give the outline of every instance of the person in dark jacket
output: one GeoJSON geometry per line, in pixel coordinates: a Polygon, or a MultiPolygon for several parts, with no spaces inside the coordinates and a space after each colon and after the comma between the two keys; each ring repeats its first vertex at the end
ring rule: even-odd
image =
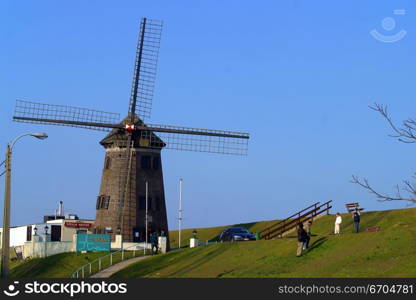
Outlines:
{"type": "Polygon", "coordinates": [[[296,256],[299,257],[300,257],[302,253],[303,246],[307,239],[307,234],[303,227],[303,223],[299,222],[297,231],[298,239],[297,251],[296,256]]]}
{"type": "Polygon", "coordinates": [[[151,254],[153,255],[158,253],[158,236],[156,232],[153,232],[150,236],[151,250],[151,254]]]}
{"type": "Polygon", "coordinates": [[[304,230],[305,230],[307,234],[306,239],[303,246],[303,250],[307,249],[308,248],[311,236],[311,228],[313,220],[311,219],[304,224],[304,230]]]}
{"type": "Polygon", "coordinates": [[[353,211],[353,215],[354,227],[355,233],[358,233],[359,231],[360,215],[360,211],[356,208],[354,212],[353,211]]]}

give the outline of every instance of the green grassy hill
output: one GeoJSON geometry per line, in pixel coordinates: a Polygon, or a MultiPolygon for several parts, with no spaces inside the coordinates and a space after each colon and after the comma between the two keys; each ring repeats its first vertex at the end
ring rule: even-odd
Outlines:
{"type": "MultiPolygon", "coordinates": [[[[83,254],[81,253],[74,253],[63,253],[50,256],[46,258],[36,258],[25,261],[12,261],[11,266],[10,277],[15,278],[67,278],[71,276],[74,271],[87,264],[92,262],[91,269],[93,274],[99,271],[97,261],[94,262],[97,258],[101,258],[101,264],[102,268],[106,268],[110,266],[110,259],[107,252],[92,252],[83,254]]],[[[122,257],[122,253],[118,252],[113,254],[112,263],[117,263],[121,261],[122,257]]],[[[124,259],[128,259],[133,257],[133,253],[136,257],[142,255],[142,253],[134,253],[131,251],[126,251],[124,255],[124,259]]],[[[89,271],[89,268],[85,268],[85,274],[87,275],[89,271]]],[[[81,276],[82,272],[78,275],[81,276]]]]}
{"type": "MultiPolygon", "coordinates": [[[[320,217],[312,227],[313,236],[311,240],[310,249],[301,257],[295,257],[297,239],[293,237],[274,240],[230,243],[220,243],[215,245],[172,251],[164,255],[159,255],[137,263],[113,275],[113,277],[229,277],[416,277],[416,229],[415,225],[416,215],[416,209],[395,210],[363,213],[361,219],[361,232],[357,234],[353,233],[353,224],[351,215],[344,214],[340,237],[332,235],[335,216],[331,215],[320,217]],[[380,226],[380,232],[362,232],[368,226],[380,226]]],[[[223,227],[196,229],[201,240],[212,240],[222,231],[223,227]]],[[[258,231],[265,227],[264,222],[247,224],[252,232],[258,231]]],[[[192,230],[184,231],[184,241],[190,237],[192,230]]],[[[174,239],[176,233],[172,233],[171,240],[174,246],[174,239]]]]}
{"type": "Polygon", "coordinates": [[[88,263],[101,256],[105,255],[107,253],[99,252],[94,253],[81,254],[73,253],[63,253],[47,257],[48,258],[36,258],[25,261],[19,264],[11,265],[10,276],[12,278],[67,278],[77,269],[83,265],[88,263]]]}

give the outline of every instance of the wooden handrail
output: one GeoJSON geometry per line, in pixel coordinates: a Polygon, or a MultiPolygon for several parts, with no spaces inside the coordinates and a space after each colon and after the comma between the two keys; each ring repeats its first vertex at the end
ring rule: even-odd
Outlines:
{"type": "Polygon", "coordinates": [[[273,237],[277,235],[281,235],[285,232],[293,228],[304,218],[310,215],[312,215],[311,216],[303,220],[303,222],[308,220],[324,212],[329,210],[332,206],[328,205],[333,201],[331,200],[310,211],[302,215],[300,215],[295,219],[291,219],[290,222],[282,224],[279,228],[277,228],[274,230],[269,232],[262,237],[266,238],[270,238],[273,237]],[[320,210],[320,208],[326,205],[327,207],[324,209],[320,210]]]}
{"type": "MultiPolygon", "coordinates": [[[[292,219],[292,221],[286,224],[284,224],[283,229],[283,231],[281,227],[281,232],[277,234],[276,234],[273,236],[280,235],[280,237],[283,233],[297,226],[297,225],[303,217],[302,223],[307,221],[328,210],[333,207],[328,204],[330,203],[326,203],[327,207],[321,210],[321,208],[323,205],[318,208],[311,211],[310,212],[303,215],[300,218],[296,219],[292,219]],[[290,225],[289,227],[285,227],[288,225],[290,225]]],[[[276,229],[274,232],[269,233],[269,235],[277,231],[276,229]]]]}
{"type": "Polygon", "coordinates": [[[299,223],[302,218],[306,218],[302,221],[304,222],[328,210],[333,207],[329,204],[333,201],[331,200],[330,200],[319,206],[313,209],[302,215],[299,213],[291,216],[299,215],[296,219],[292,219],[288,218],[277,224],[281,224],[280,226],[271,231],[267,232],[267,233],[262,235],[261,238],[269,239],[270,238],[278,235],[282,235],[285,232],[295,227],[299,223]],[[323,209],[321,209],[321,208],[326,205],[327,207],[323,209]],[[289,219],[291,220],[287,223],[284,221],[286,221],[289,219]]]}
{"type": "Polygon", "coordinates": [[[270,226],[259,232],[259,234],[263,234],[262,233],[271,229],[286,221],[303,212],[306,210],[310,209],[311,207],[315,207],[320,203],[319,201],[311,205],[306,208],[299,211],[289,217],[285,218],[287,219],[282,220],[279,222],[275,224],[270,226]]]}

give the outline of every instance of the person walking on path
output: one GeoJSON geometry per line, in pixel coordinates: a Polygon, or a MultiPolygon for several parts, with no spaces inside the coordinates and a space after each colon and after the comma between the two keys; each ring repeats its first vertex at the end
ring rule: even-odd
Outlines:
{"type": "Polygon", "coordinates": [[[307,238],[307,234],[303,227],[303,223],[300,222],[298,225],[297,233],[298,237],[298,241],[297,250],[296,256],[299,257],[302,255],[302,251],[304,243],[305,242],[307,238]]]}
{"type": "Polygon", "coordinates": [[[338,234],[339,236],[340,232],[340,225],[342,222],[342,218],[339,212],[336,215],[335,225],[334,234],[338,234]]]}
{"type": "Polygon", "coordinates": [[[311,236],[311,228],[313,220],[311,219],[304,223],[304,229],[307,235],[306,236],[306,240],[303,245],[303,250],[306,250],[308,248],[311,236]]]}
{"type": "Polygon", "coordinates": [[[353,214],[354,227],[355,233],[358,233],[359,231],[360,215],[360,211],[356,208],[353,214]]]}
{"type": "Polygon", "coordinates": [[[151,250],[151,254],[153,255],[158,253],[158,236],[156,232],[153,232],[150,236],[151,250]]]}

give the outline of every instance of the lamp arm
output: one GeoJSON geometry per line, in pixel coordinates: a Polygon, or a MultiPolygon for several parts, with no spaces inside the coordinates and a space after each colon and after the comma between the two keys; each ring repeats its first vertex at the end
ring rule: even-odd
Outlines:
{"type": "Polygon", "coordinates": [[[27,134],[23,134],[17,137],[9,144],[10,146],[10,152],[12,152],[14,146],[17,141],[21,138],[25,136],[28,136],[32,134],[30,133],[25,133],[27,134]]]}

